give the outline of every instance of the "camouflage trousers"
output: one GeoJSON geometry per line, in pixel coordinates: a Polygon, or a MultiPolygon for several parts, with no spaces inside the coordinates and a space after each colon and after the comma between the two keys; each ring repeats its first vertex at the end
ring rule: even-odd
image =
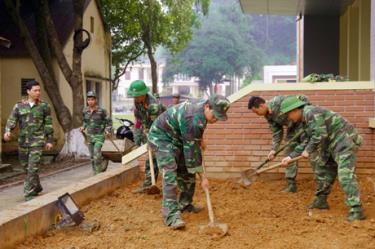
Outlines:
{"type": "Polygon", "coordinates": [[[38,195],[38,193],[42,191],[42,187],[40,181],[38,173],[42,156],[43,147],[24,147],[20,146],[18,151],[19,155],[19,159],[21,166],[25,169],[26,173],[26,177],[24,183],[24,194],[25,198],[32,197],[38,195]]]}
{"type": "Polygon", "coordinates": [[[316,186],[316,196],[327,196],[331,193],[332,186],[337,176],[338,176],[338,180],[343,191],[346,195],[346,205],[352,208],[355,207],[361,206],[359,186],[355,171],[357,146],[351,146],[345,148],[345,147],[335,151],[329,152],[327,150],[315,152],[310,155],[310,162],[314,171],[316,186]]]}
{"type": "Polygon", "coordinates": [[[192,203],[195,190],[195,174],[189,174],[185,165],[184,156],[181,150],[177,148],[173,148],[173,149],[162,146],[157,148],[155,153],[160,170],[162,174],[163,195],[162,204],[162,212],[165,224],[170,225],[176,218],[180,216],[180,211],[190,204],[192,203]],[[180,193],[179,199],[177,196],[177,189],[180,193]]]}
{"type": "Polygon", "coordinates": [[[135,128],[134,131],[134,142],[137,146],[141,146],[143,144],[147,142],[147,138],[143,133],[143,129],[141,128],[135,128]]]}
{"type": "Polygon", "coordinates": [[[88,146],[90,154],[90,158],[92,167],[94,174],[95,175],[102,172],[106,171],[107,167],[102,165],[102,160],[103,162],[101,150],[104,142],[104,135],[96,135],[94,136],[90,136],[88,140],[88,146]]]}

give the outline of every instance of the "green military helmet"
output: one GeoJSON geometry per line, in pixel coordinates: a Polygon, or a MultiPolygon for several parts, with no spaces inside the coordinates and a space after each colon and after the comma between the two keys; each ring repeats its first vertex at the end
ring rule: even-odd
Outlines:
{"type": "Polygon", "coordinates": [[[226,113],[230,106],[230,102],[228,99],[221,95],[214,94],[209,98],[208,103],[213,111],[214,116],[219,120],[226,121],[228,118],[226,113]]]}
{"type": "Polygon", "coordinates": [[[96,99],[97,96],[95,91],[88,91],[86,97],[95,97],[96,99]]]}
{"type": "Polygon", "coordinates": [[[129,89],[128,90],[127,94],[133,97],[136,97],[146,95],[149,91],[150,90],[149,87],[147,87],[144,81],[140,80],[136,80],[132,82],[129,89]]]}
{"type": "Polygon", "coordinates": [[[280,114],[285,114],[293,110],[302,106],[306,105],[307,103],[298,96],[289,96],[282,101],[280,110],[280,114]]]}

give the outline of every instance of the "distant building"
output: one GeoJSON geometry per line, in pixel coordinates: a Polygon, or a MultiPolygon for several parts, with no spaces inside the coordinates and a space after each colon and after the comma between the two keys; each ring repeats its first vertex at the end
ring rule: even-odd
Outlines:
{"type": "MultiPolygon", "coordinates": [[[[133,99],[126,95],[132,81],[142,79],[148,87],[152,88],[151,68],[150,63],[142,62],[136,64],[130,65],[127,69],[125,74],[121,78],[117,90],[112,93],[113,105],[113,112],[124,112],[128,113],[132,111],[133,105],[133,99]]],[[[191,77],[183,74],[176,74],[172,82],[164,84],[162,77],[163,71],[165,67],[165,63],[159,63],[157,68],[158,72],[158,91],[160,96],[168,103],[169,99],[174,93],[178,93],[186,99],[191,98],[196,99],[205,96],[205,93],[199,88],[199,78],[195,77],[191,77]]],[[[224,80],[218,84],[214,84],[214,92],[227,96],[239,90],[239,89],[243,79],[234,75],[233,77],[224,77],[224,80]]]]}
{"type": "Polygon", "coordinates": [[[264,75],[263,80],[265,84],[274,83],[293,83],[297,82],[297,66],[295,65],[268,65],[263,67],[264,75]]]}

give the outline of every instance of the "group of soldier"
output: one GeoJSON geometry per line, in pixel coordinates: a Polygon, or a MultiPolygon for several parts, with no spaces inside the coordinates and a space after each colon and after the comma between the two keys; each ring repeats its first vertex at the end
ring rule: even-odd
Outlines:
{"type": "MultiPolygon", "coordinates": [[[[165,109],[159,99],[150,94],[150,90],[143,81],[137,80],[131,83],[128,94],[134,98],[135,112],[135,142],[139,145],[147,143],[153,155],[145,164],[145,177],[142,185],[132,192],[143,193],[152,185],[150,167],[154,164],[155,178],[161,173],[163,191],[162,204],[162,213],[165,224],[173,229],[180,229],[186,226],[181,216],[182,212],[198,213],[202,207],[192,205],[197,175],[203,188],[208,187],[208,180],[203,167],[202,152],[205,148],[202,135],[208,124],[227,120],[227,112],[231,103],[223,96],[214,94],[207,99],[193,103],[189,101],[179,103],[179,96],[174,94],[174,104],[165,109]],[[149,160],[154,160],[152,165],[149,160]]],[[[340,184],[346,195],[346,204],[350,207],[347,221],[365,219],[361,204],[358,184],[355,172],[356,153],[362,142],[362,138],[351,124],[334,112],[312,105],[306,96],[300,95],[289,96],[277,96],[267,103],[263,98],[254,96],[249,99],[248,108],[259,116],[263,116],[268,121],[272,134],[272,148],[268,155],[269,161],[274,159],[282,141],[285,127],[287,132],[286,137],[287,146],[282,163],[286,168],[285,174],[288,185],[282,192],[296,192],[297,163],[292,163],[292,159],[300,155],[310,159],[316,182],[316,198],[307,208],[328,209],[327,197],[337,176],[340,184]]],[[[43,190],[37,175],[44,145],[50,151],[53,143],[53,131],[50,107],[47,103],[40,100],[40,84],[34,80],[26,84],[28,99],[16,104],[9,118],[5,129],[4,140],[10,141],[11,132],[19,122],[19,159],[26,172],[24,187],[25,200],[30,200],[43,190]]],[[[90,90],[87,94],[87,104],[83,111],[83,125],[80,129],[85,136],[89,147],[93,172],[97,174],[106,170],[102,163],[101,149],[105,139],[111,135],[112,122],[106,110],[98,106],[96,93],[90,90]]]]}

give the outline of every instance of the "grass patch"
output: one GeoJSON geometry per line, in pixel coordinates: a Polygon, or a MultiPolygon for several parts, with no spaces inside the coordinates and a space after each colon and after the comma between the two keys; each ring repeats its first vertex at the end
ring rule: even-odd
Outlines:
{"type": "Polygon", "coordinates": [[[119,120],[116,119],[118,118],[123,118],[131,120],[133,123],[134,121],[134,115],[132,114],[113,114],[112,117],[113,125],[113,129],[115,130],[122,125],[119,120]]]}

